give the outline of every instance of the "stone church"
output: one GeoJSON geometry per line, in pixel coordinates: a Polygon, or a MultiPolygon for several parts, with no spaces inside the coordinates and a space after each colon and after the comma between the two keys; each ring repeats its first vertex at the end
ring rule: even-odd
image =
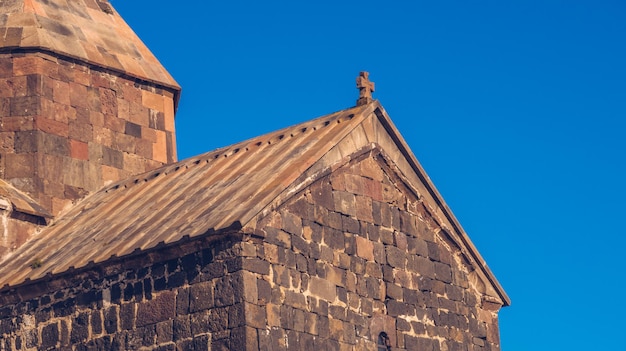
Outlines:
{"type": "Polygon", "coordinates": [[[106,0],[0,0],[0,350],[347,350],[499,351],[498,310],[511,302],[378,101],[371,99],[373,86],[364,72],[357,79],[360,95],[356,106],[182,161],[177,161],[174,118],[181,88],[106,0]]]}

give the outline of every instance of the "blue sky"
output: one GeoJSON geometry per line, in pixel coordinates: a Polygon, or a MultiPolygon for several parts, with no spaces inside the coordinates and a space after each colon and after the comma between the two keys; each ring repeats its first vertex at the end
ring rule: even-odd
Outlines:
{"type": "Polygon", "coordinates": [[[113,4],[184,88],[177,116],[179,157],[184,158],[354,105],[358,94],[354,82],[359,71],[367,70],[376,85],[375,98],[379,99],[511,298],[513,304],[501,311],[500,325],[503,350],[626,350],[623,340],[626,310],[620,290],[626,274],[622,269],[626,234],[623,224],[626,193],[626,4],[622,1],[333,1],[217,1],[112,0],[113,4]]]}

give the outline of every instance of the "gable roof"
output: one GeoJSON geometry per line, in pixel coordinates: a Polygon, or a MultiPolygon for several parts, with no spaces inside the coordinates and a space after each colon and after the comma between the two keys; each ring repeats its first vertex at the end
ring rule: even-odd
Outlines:
{"type": "Polygon", "coordinates": [[[254,218],[271,210],[333,167],[365,149],[379,148],[398,168],[407,182],[430,204],[436,204],[435,214],[456,236],[473,264],[505,304],[509,303],[508,297],[435,188],[380,104],[375,101],[369,104],[344,110],[179,162],[109,186],[89,196],[61,216],[51,225],[7,258],[0,269],[0,287],[6,288],[55,274],[143,251],[165,244],[222,231],[242,228],[248,232],[254,231],[254,218]],[[42,265],[34,270],[29,266],[35,258],[42,265]]]}
{"type": "Polygon", "coordinates": [[[177,91],[181,88],[110,4],[107,0],[10,0],[0,2],[0,52],[30,49],[47,51],[71,58],[79,60],[164,86],[177,91]]]}

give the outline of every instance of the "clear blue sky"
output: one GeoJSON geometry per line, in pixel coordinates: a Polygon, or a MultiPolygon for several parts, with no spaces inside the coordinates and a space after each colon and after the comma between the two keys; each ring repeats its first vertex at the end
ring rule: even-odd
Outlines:
{"type": "Polygon", "coordinates": [[[622,1],[324,1],[216,1],[112,0],[113,4],[184,88],[177,116],[179,157],[184,158],[354,105],[356,97],[355,78],[360,70],[367,70],[376,85],[375,97],[379,99],[511,298],[513,304],[501,311],[500,327],[503,351],[569,350],[626,350],[623,340],[626,310],[623,300],[626,193],[626,3],[622,1]]]}

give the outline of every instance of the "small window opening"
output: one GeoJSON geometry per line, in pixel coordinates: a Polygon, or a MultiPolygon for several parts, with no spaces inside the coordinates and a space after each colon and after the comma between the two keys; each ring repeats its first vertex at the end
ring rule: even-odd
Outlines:
{"type": "Polygon", "coordinates": [[[385,332],[381,332],[378,337],[377,347],[377,351],[387,351],[391,350],[391,346],[390,341],[388,336],[385,332]]]}

